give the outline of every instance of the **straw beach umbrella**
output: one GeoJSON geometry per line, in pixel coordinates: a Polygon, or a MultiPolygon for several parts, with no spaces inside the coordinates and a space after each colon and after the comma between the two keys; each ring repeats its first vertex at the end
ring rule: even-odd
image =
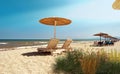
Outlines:
{"type": "Polygon", "coordinates": [[[47,17],[49,18],[44,18],[38,21],[40,22],[40,23],[52,26],[54,26],[54,38],[56,38],[56,26],[62,26],[67,25],[71,23],[71,20],[65,18],[57,17],[47,17]]]}
{"type": "Polygon", "coordinates": [[[118,40],[118,38],[114,37],[109,38],[113,40],[118,40]]]}
{"type": "Polygon", "coordinates": [[[115,1],[112,6],[115,10],[116,9],[120,10],[120,0],[115,0],[115,1]]]}
{"type": "Polygon", "coordinates": [[[94,34],[94,36],[100,36],[100,43],[101,41],[101,37],[105,35],[109,35],[107,33],[103,33],[99,32],[101,33],[94,34]]]}
{"type": "Polygon", "coordinates": [[[112,38],[112,36],[108,35],[103,35],[102,37],[106,38],[104,39],[108,38],[112,38]]]}
{"type": "Polygon", "coordinates": [[[111,36],[108,38],[114,39],[118,39],[116,37],[111,36]]]}
{"type": "Polygon", "coordinates": [[[102,37],[111,39],[112,40],[118,40],[118,38],[108,35],[103,35],[102,37]]]}

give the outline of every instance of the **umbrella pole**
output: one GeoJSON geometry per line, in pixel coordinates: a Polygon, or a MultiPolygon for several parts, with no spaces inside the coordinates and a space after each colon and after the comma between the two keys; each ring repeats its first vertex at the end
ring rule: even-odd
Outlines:
{"type": "Polygon", "coordinates": [[[100,37],[100,43],[101,41],[101,35],[100,37]]]}
{"type": "Polygon", "coordinates": [[[100,47],[101,45],[101,34],[100,36],[100,47]]]}
{"type": "Polygon", "coordinates": [[[56,27],[57,21],[55,21],[54,24],[54,38],[56,38],[56,27]]]}

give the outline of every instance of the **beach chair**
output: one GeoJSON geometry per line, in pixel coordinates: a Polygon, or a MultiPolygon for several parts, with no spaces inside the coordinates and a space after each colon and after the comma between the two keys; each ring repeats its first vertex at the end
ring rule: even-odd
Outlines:
{"type": "Polygon", "coordinates": [[[60,40],[53,38],[55,39],[50,39],[50,41],[48,43],[47,47],[42,48],[41,46],[41,48],[37,48],[38,52],[48,52],[52,53],[56,48],[59,41],[60,40]]]}
{"type": "Polygon", "coordinates": [[[65,51],[71,51],[72,49],[70,45],[72,42],[72,40],[71,39],[67,39],[64,43],[62,47],[61,48],[61,49],[65,49],[65,51]]]}
{"type": "Polygon", "coordinates": [[[63,43],[62,47],[57,47],[55,51],[54,50],[53,54],[62,54],[63,52],[72,51],[72,49],[70,45],[72,41],[73,40],[68,39],[63,43]]]}

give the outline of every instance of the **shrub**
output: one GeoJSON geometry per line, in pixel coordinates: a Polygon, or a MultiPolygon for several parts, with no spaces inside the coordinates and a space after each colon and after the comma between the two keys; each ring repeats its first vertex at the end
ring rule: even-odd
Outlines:
{"type": "Polygon", "coordinates": [[[69,74],[82,74],[82,70],[80,65],[79,58],[82,58],[83,54],[82,52],[78,51],[74,51],[72,52],[67,52],[66,56],[64,57],[60,57],[56,59],[56,64],[53,65],[53,68],[54,72],[60,74],[58,73],[69,74]]]}
{"type": "Polygon", "coordinates": [[[82,70],[84,74],[95,74],[96,72],[96,70],[98,66],[99,60],[96,53],[92,52],[93,53],[88,53],[84,55],[84,56],[81,60],[81,62],[80,60],[82,70]]]}
{"type": "MultiPolygon", "coordinates": [[[[120,55],[117,55],[120,53],[118,52],[114,49],[113,50],[112,48],[111,53],[107,54],[106,52],[108,59],[105,61],[103,61],[101,60],[99,67],[97,70],[96,74],[120,74],[120,55]]],[[[105,57],[106,56],[102,57],[105,58],[105,57]]]]}
{"type": "Polygon", "coordinates": [[[56,63],[53,65],[53,69],[55,73],[62,74],[60,73],[65,74],[120,74],[120,58],[119,54],[118,56],[116,55],[120,53],[117,53],[114,49],[114,53],[112,50],[112,52],[108,54],[104,51],[103,50],[99,50],[97,53],[93,52],[88,52],[88,51],[86,52],[82,50],[78,51],[67,52],[65,56],[63,57],[59,57],[56,59],[56,63]]]}

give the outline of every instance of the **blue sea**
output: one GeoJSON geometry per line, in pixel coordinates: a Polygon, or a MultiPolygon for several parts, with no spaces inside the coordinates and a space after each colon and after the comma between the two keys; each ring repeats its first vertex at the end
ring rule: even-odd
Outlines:
{"type": "MultiPolygon", "coordinates": [[[[43,45],[48,43],[49,39],[0,39],[0,48],[10,48],[14,47],[27,46],[32,46],[39,45],[43,45]]],[[[73,39],[73,42],[86,41],[93,41],[97,39],[73,39]]],[[[63,43],[66,39],[60,39],[60,42],[58,43],[63,43]]]]}

